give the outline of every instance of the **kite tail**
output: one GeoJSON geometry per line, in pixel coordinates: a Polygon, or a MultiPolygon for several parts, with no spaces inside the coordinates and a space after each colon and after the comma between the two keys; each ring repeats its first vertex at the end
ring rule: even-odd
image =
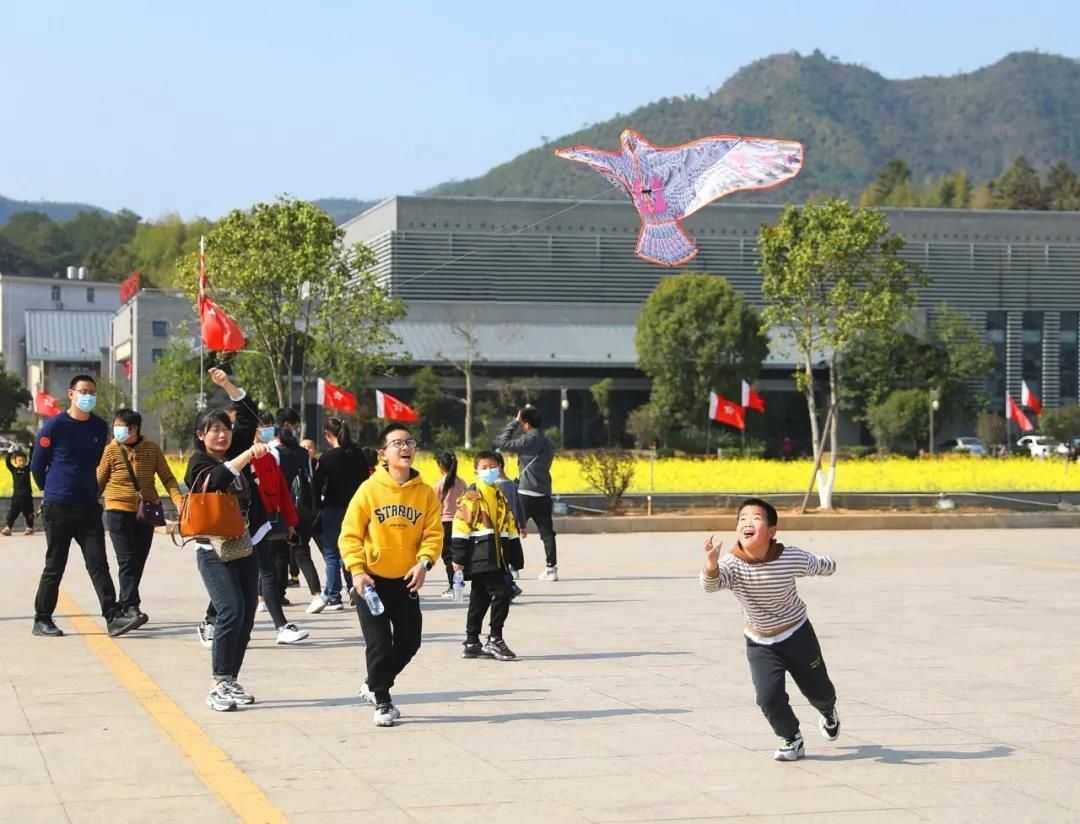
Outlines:
{"type": "Polygon", "coordinates": [[[644,224],[639,235],[636,251],[638,256],[648,261],[667,266],[678,266],[688,261],[698,254],[698,250],[677,221],[657,224],[644,224]]]}

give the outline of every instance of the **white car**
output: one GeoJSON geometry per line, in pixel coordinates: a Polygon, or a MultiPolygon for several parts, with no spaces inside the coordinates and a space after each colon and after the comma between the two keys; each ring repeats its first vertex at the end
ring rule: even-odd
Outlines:
{"type": "Polygon", "coordinates": [[[1056,442],[1047,436],[1041,435],[1024,435],[1017,442],[1017,446],[1028,449],[1032,457],[1043,458],[1050,456],[1055,450],[1056,442]]]}
{"type": "Polygon", "coordinates": [[[964,436],[944,441],[938,448],[939,452],[947,452],[952,451],[966,453],[978,457],[986,457],[988,453],[984,445],[979,438],[971,436],[964,436]]]}

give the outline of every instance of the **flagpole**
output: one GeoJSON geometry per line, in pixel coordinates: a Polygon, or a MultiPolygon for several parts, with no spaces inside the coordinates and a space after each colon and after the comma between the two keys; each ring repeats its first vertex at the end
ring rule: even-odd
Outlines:
{"type": "MultiPolygon", "coordinates": [[[[202,334],[200,328],[199,338],[200,356],[198,409],[202,410],[206,406],[204,386],[205,374],[205,348],[202,334]]],[[[199,306],[199,321],[201,326],[201,306],[205,281],[205,236],[201,236],[199,249],[200,263],[199,306]]]]}
{"type": "Polygon", "coordinates": [[[711,425],[712,419],[707,413],[706,430],[707,435],[706,444],[706,457],[708,458],[711,454],[711,425]]]}

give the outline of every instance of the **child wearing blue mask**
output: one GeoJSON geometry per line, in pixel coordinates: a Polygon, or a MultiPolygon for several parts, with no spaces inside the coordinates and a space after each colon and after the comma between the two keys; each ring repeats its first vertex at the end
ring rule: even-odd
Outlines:
{"type": "Polygon", "coordinates": [[[466,623],[466,635],[462,657],[467,658],[485,657],[503,661],[513,660],[516,656],[503,640],[503,628],[509,612],[512,591],[506,573],[510,568],[523,566],[522,552],[517,525],[511,506],[497,485],[500,473],[498,458],[493,452],[478,452],[474,460],[477,480],[459,499],[453,523],[451,552],[454,571],[461,570],[472,585],[466,623]],[[484,645],[480,643],[480,633],[485,615],[491,608],[489,637],[484,645]]]}

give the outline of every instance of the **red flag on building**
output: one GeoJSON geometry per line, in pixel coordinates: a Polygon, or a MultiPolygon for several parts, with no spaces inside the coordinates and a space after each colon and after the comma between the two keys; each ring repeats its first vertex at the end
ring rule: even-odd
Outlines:
{"type": "Polygon", "coordinates": [[[204,247],[205,238],[201,238],[199,258],[200,266],[197,308],[200,321],[202,341],[206,348],[212,351],[229,352],[241,351],[245,344],[244,335],[234,320],[218,305],[207,296],[207,274],[204,247]]]}
{"type": "Polygon", "coordinates": [[[747,381],[742,380],[742,407],[749,409],[753,409],[759,412],[765,413],[765,403],[763,399],[747,381]]]}
{"type": "Polygon", "coordinates": [[[355,413],[358,407],[355,395],[319,377],[317,384],[317,403],[325,408],[348,413],[355,413]]]}
{"type": "Polygon", "coordinates": [[[1021,406],[1029,409],[1037,416],[1041,415],[1041,403],[1038,397],[1031,390],[1026,381],[1022,381],[1021,392],[1021,406]]]}
{"type": "Polygon", "coordinates": [[[719,396],[714,392],[710,392],[709,405],[709,418],[741,430],[745,428],[744,407],[719,396]]]}
{"type": "Polygon", "coordinates": [[[52,417],[58,415],[62,410],[53,396],[45,391],[37,391],[34,396],[34,413],[43,417],[52,417]]]}
{"type": "Polygon", "coordinates": [[[416,412],[402,401],[376,389],[375,393],[376,401],[376,417],[385,420],[406,423],[412,423],[418,421],[418,416],[416,412]]]}
{"type": "Polygon", "coordinates": [[[1031,432],[1034,428],[1030,421],[1019,406],[1007,392],[1006,399],[1006,417],[1014,422],[1023,432],[1031,432]]]}

